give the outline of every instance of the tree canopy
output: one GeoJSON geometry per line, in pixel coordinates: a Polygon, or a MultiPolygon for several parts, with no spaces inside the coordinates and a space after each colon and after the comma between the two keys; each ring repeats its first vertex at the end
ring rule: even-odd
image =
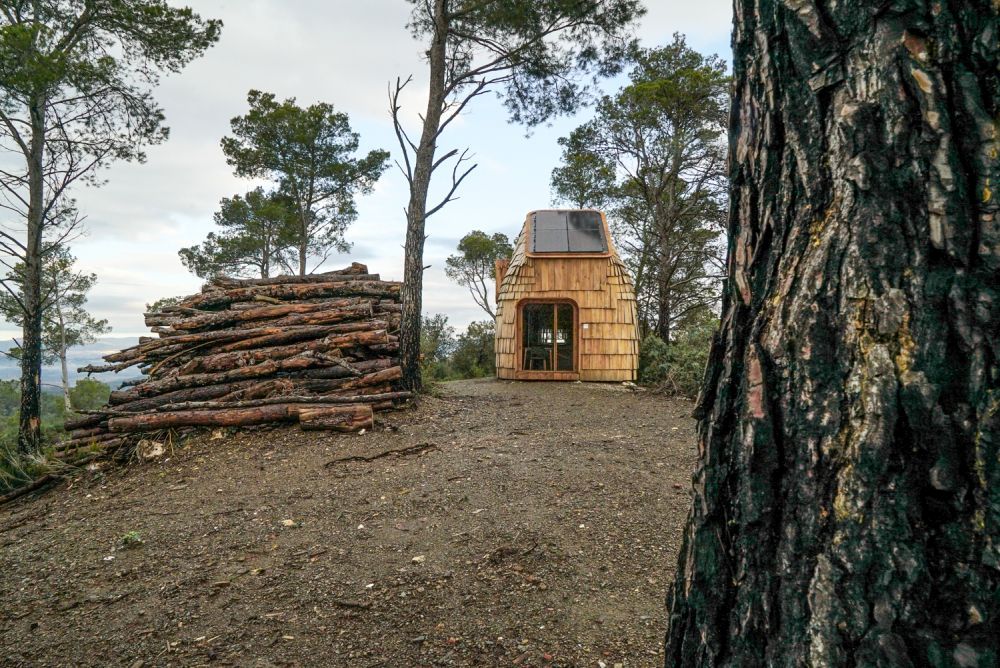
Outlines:
{"type": "MultiPolygon", "coordinates": [[[[40,444],[39,390],[43,332],[41,287],[44,256],[69,238],[79,221],[68,191],[76,183],[100,184],[97,169],[115,160],[144,160],[143,147],[167,139],[164,115],[150,93],[162,73],[177,72],[217,41],[222,23],[203,19],[188,8],[172,7],[164,0],[0,0],[0,151],[8,156],[10,165],[0,172],[0,207],[14,224],[0,232],[0,253],[7,256],[6,266],[24,263],[20,299],[23,315],[21,394],[19,451],[35,452],[40,444]]],[[[11,295],[15,290],[3,282],[11,295]]]]}
{"type": "Polygon", "coordinates": [[[513,249],[507,236],[501,233],[489,235],[477,229],[463,236],[458,245],[459,255],[452,255],[447,258],[445,272],[449,278],[468,289],[476,304],[492,318],[496,317],[492,303],[490,286],[494,281],[496,260],[510,258],[513,249]]]}
{"type": "Polygon", "coordinates": [[[554,0],[408,0],[413,7],[409,27],[413,35],[427,45],[429,81],[426,111],[422,114],[419,138],[411,139],[401,118],[400,94],[413,77],[399,78],[389,91],[390,109],[402,155],[397,162],[409,184],[410,195],[406,210],[407,225],[403,296],[403,323],[400,346],[405,385],[418,387],[421,379],[419,365],[425,220],[453,200],[458,188],[474,169],[468,150],[451,149],[437,156],[440,137],[475,97],[494,91],[502,98],[512,120],[532,127],[558,114],[573,112],[588,99],[591,78],[617,73],[635,45],[630,29],[644,12],[640,0],[596,0],[584,3],[554,0]],[[433,173],[447,165],[451,182],[440,200],[429,205],[427,198],[433,173]]]}
{"type": "MultiPolygon", "coordinates": [[[[98,337],[111,331],[108,319],[95,319],[87,310],[87,294],[97,282],[97,274],[74,271],[76,259],[65,246],[59,246],[46,255],[42,278],[42,347],[41,356],[43,364],[62,363],[62,388],[68,409],[70,402],[70,392],[67,362],[67,352],[70,348],[95,342],[98,337]]],[[[13,288],[12,292],[0,293],[0,314],[7,321],[23,327],[24,323],[23,292],[22,293],[24,264],[17,264],[4,279],[13,288]]],[[[23,346],[17,344],[9,354],[20,359],[23,355],[23,346]]]]}
{"type": "Polygon", "coordinates": [[[266,193],[263,188],[257,188],[243,196],[237,195],[221,200],[219,210],[214,215],[214,221],[221,231],[209,233],[205,241],[197,245],[180,249],[179,255],[184,266],[201,278],[224,275],[268,278],[275,268],[293,274],[298,235],[295,217],[291,213],[289,200],[279,193],[266,193]]]}
{"type": "Polygon", "coordinates": [[[722,226],[726,208],[726,147],[723,140],[728,109],[728,79],[725,62],[714,56],[705,57],[687,46],[683,37],[679,35],[666,47],[637,51],[629,83],[616,94],[602,97],[592,119],[561,140],[564,164],[553,171],[552,187],[557,199],[581,206],[610,206],[618,245],[635,278],[642,323],[669,343],[671,328],[693,311],[715,305],[722,263],[722,226]]]}
{"type": "Polygon", "coordinates": [[[350,247],[344,237],[345,230],[357,218],[356,195],[369,193],[386,168],[389,155],[385,150],[376,149],[361,157],[356,157],[361,138],[351,128],[347,114],[336,111],[331,104],[318,103],[305,107],[298,106],[294,97],[279,102],[273,94],[251,90],[247,97],[250,111],[231,120],[232,135],[221,139],[222,150],[237,176],[271,179],[285,199],[296,222],[296,241],[299,273],[305,275],[309,257],[324,261],[332,251],[346,252],[350,247]]]}

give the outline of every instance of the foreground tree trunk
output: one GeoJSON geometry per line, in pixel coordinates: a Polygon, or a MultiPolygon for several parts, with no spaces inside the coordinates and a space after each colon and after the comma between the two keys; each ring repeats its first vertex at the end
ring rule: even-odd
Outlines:
{"type": "Polygon", "coordinates": [[[42,347],[42,300],[41,289],[42,267],[42,238],[44,218],[44,154],[46,121],[45,112],[46,101],[44,96],[34,96],[30,109],[31,137],[28,159],[29,203],[26,224],[26,238],[24,262],[23,290],[20,296],[24,313],[22,329],[19,425],[18,432],[18,449],[21,454],[32,454],[38,452],[41,446],[41,418],[40,414],[42,347]]]}
{"type": "Polygon", "coordinates": [[[997,665],[1000,628],[1000,287],[1000,223],[997,194],[1000,177],[1000,8],[994,0],[932,1],[737,0],[734,38],[735,96],[731,128],[731,201],[729,274],[722,315],[698,409],[700,462],[694,479],[694,500],[670,602],[665,665],[817,666],[997,665]]]}
{"type": "Polygon", "coordinates": [[[407,389],[416,390],[421,387],[420,360],[420,335],[422,320],[422,286],[427,200],[445,98],[445,76],[448,21],[446,0],[434,0],[435,36],[428,51],[430,77],[427,108],[424,116],[421,137],[415,152],[410,197],[406,211],[407,225],[403,283],[401,291],[402,317],[399,339],[401,364],[403,369],[403,384],[407,389]]]}

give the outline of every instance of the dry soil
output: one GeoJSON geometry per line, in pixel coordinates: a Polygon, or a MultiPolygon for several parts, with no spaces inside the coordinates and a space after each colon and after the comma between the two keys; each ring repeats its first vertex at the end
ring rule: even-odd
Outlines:
{"type": "Polygon", "coordinates": [[[0,509],[0,664],[15,666],[584,666],[661,666],[666,596],[688,507],[694,444],[691,404],[616,385],[488,382],[448,382],[413,408],[385,415],[374,431],[360,435],[314,434],[288,428],[199,435],[171,448],[161,460],[84,473],[65,485],[0,509]]]}

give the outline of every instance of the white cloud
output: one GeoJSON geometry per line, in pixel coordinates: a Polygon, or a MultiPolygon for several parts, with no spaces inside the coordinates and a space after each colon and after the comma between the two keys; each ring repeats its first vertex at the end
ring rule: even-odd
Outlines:
{"type": "MultiPolygon", "coordinates": [[[[387,112],[386,85],[397,76],[415,75],[404,99],[404,114],[413,129],[427,93],[420,47],[405,28],[411,6],[402,0],[331,1],[323,0],[187,0],[197,13],[225,21],[220,42],[178,75],[168,76],[154,94],[165,110],[172,137],[163,145],[150,148],[146,165],[120,164],[107,171],[108,185],[76,193],[90,233],[73,247],[83,268],[100,276],[90,301],[96,316],[110,319],[117,335],[142,332],[142,305],[161,297],[198,291],[199,281],[186,272],[176,256],[178,248],[200,242],[210,229],[219,199],[252,188],[254,184],[234,178],[219,149],[219,139],[229,132],[229,119],[246,111],[246,92],[253,87],[306,104],[323,100],[348,113],[366,151],[378,146],[399,153],[387,112]]],[[[480,165],[462,186],[458,199],[429,220],[425,264],[432,265],[425,278],[424,306],[427,312],[445,312],[457,327],[484,317],[464,289],[449,282],[443,273],[444,261],[458,239],[473,228],[515,236],[527,211],[549,205],[549,174],[560,156],[556,140],[588,116],[586,110],[576,119],[561,119],[526,136],[525,129],[507,123],[505,111],[491,95],[474,101],[462,123],[451,126],[441,140],[441,150],[470,147],[480,165]]],[[[334,267],[357,259],[391,280],[402,277],[406,183],[394,166],[379,183],[374,194],[359,201],[360,218],[347,235],[357,245],[349,257],[334,258],[325,266],[334,267]]],[[[648,46],[665,43],[676,30],[687,34],[692,47],[727,55],[731,18],[730,0],[654,0],[638,34],[648,46]]],[[[431,199],[443,197],[448,177],[444,173],[433,182],[431,199]]]]}

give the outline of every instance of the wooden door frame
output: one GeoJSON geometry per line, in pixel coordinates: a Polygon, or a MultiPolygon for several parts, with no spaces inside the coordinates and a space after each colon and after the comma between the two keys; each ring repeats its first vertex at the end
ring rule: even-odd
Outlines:
{"type": "MultiPolygon", "coordinates": [[[[535,298],[523,298],[517,302],[514,321],[516,334],[515,371],[515,380],[542,380],[575,381],[580,379],[580,331],[579,308],[574,300],[566,298],[550,298],[539,297],[535,298]],[[573,345],[573,371],[560,371],[552,370],[548,371],[528,370],[523,369],[524,348],[523,335],[523,319],[522,310],[523,306],[532,304],[570,305],[573,310],[573,325],[572,329],[573,345]]],[[[557,333],[553,331],[554,341],[557,333]]]]}

